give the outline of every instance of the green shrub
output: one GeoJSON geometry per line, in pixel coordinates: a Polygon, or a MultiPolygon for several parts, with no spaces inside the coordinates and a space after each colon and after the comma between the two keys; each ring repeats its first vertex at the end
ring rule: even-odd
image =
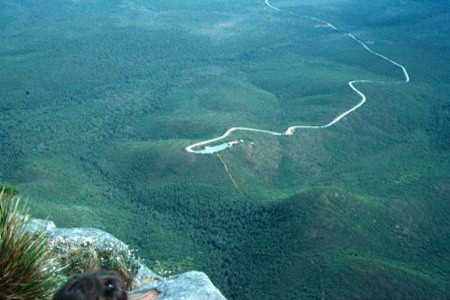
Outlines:
{"type": "Polygon", "coordinates": [[[134,255],[131,250],[123,249],[122,250],[111,247],[104,249],[97,249],[93,243],[85,242],[81,245],[73,245],[60,240],[55,244],[50,243],[49,248],[51,248],[54,256],[60,264],[65,266],[65,267],[61,274],[67,279],[81,273],[90,272],[94,272],[102,270],[107,270],[116,271],[120,276],[124,283],[126,289],[131,289],[133,281],[139,269],[139,260],[134,255]]]}
{"type": "Polygon", "coordinates": [[[58,269],[47,246],[47,237],[43,234],[37,234],[31,233],[25,230],[25,225],[27,221],[27,210],[20,203],[20,198],[11,195],[6,191],[6,193],[2,190],[0,193],[0,299],[49,299],[51,296],[57,284],[57,275],[58,269]]]}

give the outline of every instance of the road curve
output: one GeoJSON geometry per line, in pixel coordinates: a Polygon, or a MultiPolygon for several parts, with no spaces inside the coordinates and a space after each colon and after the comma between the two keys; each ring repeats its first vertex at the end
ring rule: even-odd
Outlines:
{"type": "MultiPolygon", "coordinates": [[[[360,101],[355,105],[337,116],[328,123],[320,125],[296,125],[288,127],[284,132],[279,132],[267,130],[243,127],[233,127],[229,129],[222,135],[218,137],[193,144],[186,147],[185,151],[196,154],[212,154],[226,149],[232,146],[235,143],[229,143],[224,147],[216,148],[219,150],[214,150],[214,147],[208,147],[207,145],[217,142],[226,138],[235,131],[245,131],[261,133],[277,136],[286,136],[293,135],[296,129],[321,129],[331,127],[359,108],[365,103],[367,98],[365,94],[355,86],[355,84],[364,83],[373,83],[378,81],[362,79],[348,81],[348,86],[360,97],[360,101]],[[204,149],[195,150],[195,148],[201,147],[206,146],[204,149]]],[[[410,76],[405,66],[371,49],[368,45],[351,33],[347,33],[346,35],[358,43],[368,52],[394,65],[402,70],[404,77],[404,82],[406,83],[410,82],[410,76]]],[[[324,24],[333,30],[339,31],[335,25],[321,19],[314,17],[306,17],[308,18],[324,24]]],[[[265,0],[265,5],[271,9],[278,11],[282,10],[272,5],[269,0],[265,0]]]]}
{"type": "Polygon", "coordinates": [[[270,8],[277,11],[280,11],[280,9],[272,5],[271,4],[269,0],[265,0],[265,4],[270,8]]]}

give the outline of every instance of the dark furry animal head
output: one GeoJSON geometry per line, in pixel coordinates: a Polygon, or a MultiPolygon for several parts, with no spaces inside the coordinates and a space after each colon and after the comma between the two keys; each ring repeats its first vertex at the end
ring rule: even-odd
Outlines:
{"type": "Polygon", "coordinates": [[[88,273],[79,275],[71,279],[60,288],[54,296],[52,300],[128,300],[127,295],[123,288],[122,282],[115,272],[105,271],[99,271],[101,272],[88,273]]]}

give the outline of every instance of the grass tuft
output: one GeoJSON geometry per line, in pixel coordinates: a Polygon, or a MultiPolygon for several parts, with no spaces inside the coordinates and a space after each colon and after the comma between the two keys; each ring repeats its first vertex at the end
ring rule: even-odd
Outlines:
{"type": "Polygon", "coordinates": [[[50,251],[47,246],[47,236],[42,233],[31,233],[25,230],[25,225],[28,219],[27,210],[21,203],[20,198],[2,189],[0,192],[0,299],[49,299],[51,296],[57,284],[57,273],[59,271],[50,251]]]}

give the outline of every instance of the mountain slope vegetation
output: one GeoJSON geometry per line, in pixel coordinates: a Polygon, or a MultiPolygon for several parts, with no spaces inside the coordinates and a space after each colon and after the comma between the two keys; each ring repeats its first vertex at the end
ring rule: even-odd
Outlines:
{"type": "Polygon", "coordinates": [[[108,231],[137,249],[150,265],[176,272],[194,269],[205,271],[229,299],[364,299],[444,299],[449,294],[450,224],[448,217],[450,194],[450,138],[449,14],[448,3],[436,1],[322,1],[272,0],[281,11],[270,10],[261,0],[223,1],[136,0],[54,1],[41,2],[4,0],[0,5],[0,27],[5,41],[0,45],[0,181],[14,184],[22,195],[28,196],[33,215],[54,220],[58,226],[97,227],[108,231]],[[296,124],[325,124],[360,100],[347,86],[348,80],[367,79],[380,82],[357,85],[367,96],[367,103],[331,128],[316,130],[297,130],[295,135],[278,137],[248,132],[238,132],[229,138],[243,142],[215,155],[197,155],[183,151],[187,145],[221,135],[234,125],[280,131],[296,124]],[[412,82],[405,84],[399,69],[364,50],[345,34],[350,31],[375,50],[406,65],[412,82]],[[315,16],[337,25],[339,32],[303,16],[315,16]]]}

